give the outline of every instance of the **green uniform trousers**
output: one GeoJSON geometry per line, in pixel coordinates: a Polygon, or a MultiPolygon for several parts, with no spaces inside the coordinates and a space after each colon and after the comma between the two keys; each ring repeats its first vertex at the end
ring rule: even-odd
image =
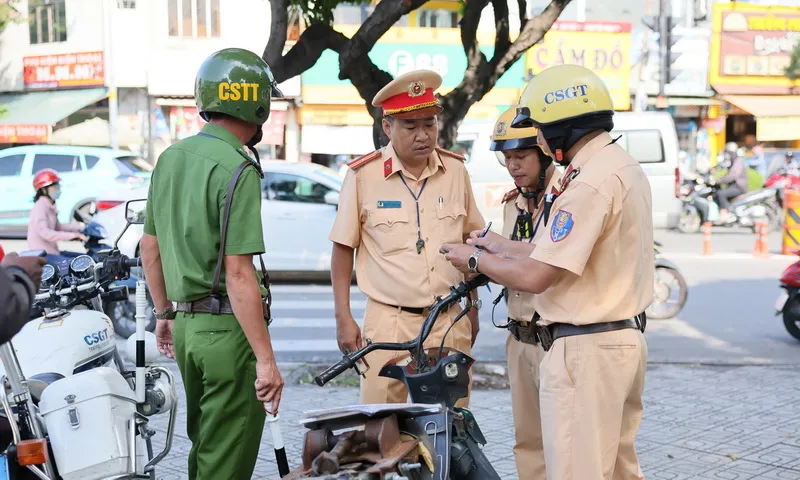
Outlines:
{"type": "Polygon", "coordinates": [[[188,475],[190,480],[250,480],[255,466],[265,421],[265,411],[255,392],[256,358],[241,327],[234,315],[214,315],[202,313],[178,313],[174,321],[173,340],[175,355],[183,379],[186,398],[187,434],[192,444],[188,459],[188,475]]]}

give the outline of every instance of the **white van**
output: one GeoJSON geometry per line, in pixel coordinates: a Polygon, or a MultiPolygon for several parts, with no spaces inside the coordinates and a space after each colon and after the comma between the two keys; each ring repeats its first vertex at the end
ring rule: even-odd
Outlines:
{"type": "MultiPolygon", "coordinates": [[[[654,228],[674,228],[678,222],[681,210],[681,202],[676,195],[680,182],[678,166],[678,138],[672,117],[667,112],[616,112],[613,118],[615,127],[611,134],[613,138],[621,136],[617,143],[639,161],[650,182],[652,194],[654,228]]],[[[487,222],[492,221],[492,230],[498,232],[502,229],[502,196],[514,186],[505,168],[499,164],[494,153],[489,150],[494,122],[474,122],[464,121],[459,129],[456,150],[467,156],[466,166],[471,177],[473,190],[479,208],[487,222]]]]}

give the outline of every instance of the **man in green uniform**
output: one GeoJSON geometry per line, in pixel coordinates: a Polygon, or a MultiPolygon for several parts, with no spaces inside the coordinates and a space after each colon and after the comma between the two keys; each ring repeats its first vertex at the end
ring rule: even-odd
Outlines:
{"type": "Polygon", "coordinates": [[[162,353],[177,360],[186,393],[187,433],[192,443],[188,461],[189,479],[250,479],[255,465],[265,419],[264,402],[272,402],[271,412],[277,412],[283,385],[274,357],[252,255],[265,252],[260,215],[260,165],[245,154],[243,146],[253,147],[261,139],[261,129],[269,114],[271,94],[279,94],[268,66],[258,55],[242,49],[225,49],[211,55],[200,67],[195,81],[195,97],[200,114],[207,122],[201,133],[172,145],[159,158],[151,182],[141,247],[144,270],[155,303],[157,344],[162,353]],[[222,267],[219,273],[217,296],[212,294],[222,236],[222,227],[229,185],[236,170],[244,161],[248,162],[236,184],[230,207],[222,267]],[[177,302],[177,314],[173,309],[172,302],[177,302]]]}

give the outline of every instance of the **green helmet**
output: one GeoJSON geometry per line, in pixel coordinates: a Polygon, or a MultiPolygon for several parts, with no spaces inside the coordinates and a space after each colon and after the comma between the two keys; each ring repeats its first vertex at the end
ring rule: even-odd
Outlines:
{"type": "Polygon", "coordinates": [[[198,71],[195,82],[195,99],[201,117],[208,122],[208,113],[214,112],[226,114],[252,124],[262,125],[269,118],[271,97],[282,97],[282,93],[277,88],[269,66],[261,57],[248,50],[236,48],[227,48],[214,53],[205,60],[198,71]]]}

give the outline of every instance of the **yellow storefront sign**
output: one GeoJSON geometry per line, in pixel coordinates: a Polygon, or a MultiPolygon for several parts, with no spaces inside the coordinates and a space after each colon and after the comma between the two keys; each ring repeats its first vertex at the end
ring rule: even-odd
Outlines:
{"type": "Polygon", "coordinates": [[[584,23],[567,21],[556,22],[541,42],[528,51],[526,57],[526,68],[529,74],[536,74],[551,66],[565,64],[576,64],[591,69],[600,76],[610,90],[615,110],[630,110],[630,93],[629,86],[630,66],[629,53],[631,46],[631,24],[622,22],[588,22],[584,23]]]}

